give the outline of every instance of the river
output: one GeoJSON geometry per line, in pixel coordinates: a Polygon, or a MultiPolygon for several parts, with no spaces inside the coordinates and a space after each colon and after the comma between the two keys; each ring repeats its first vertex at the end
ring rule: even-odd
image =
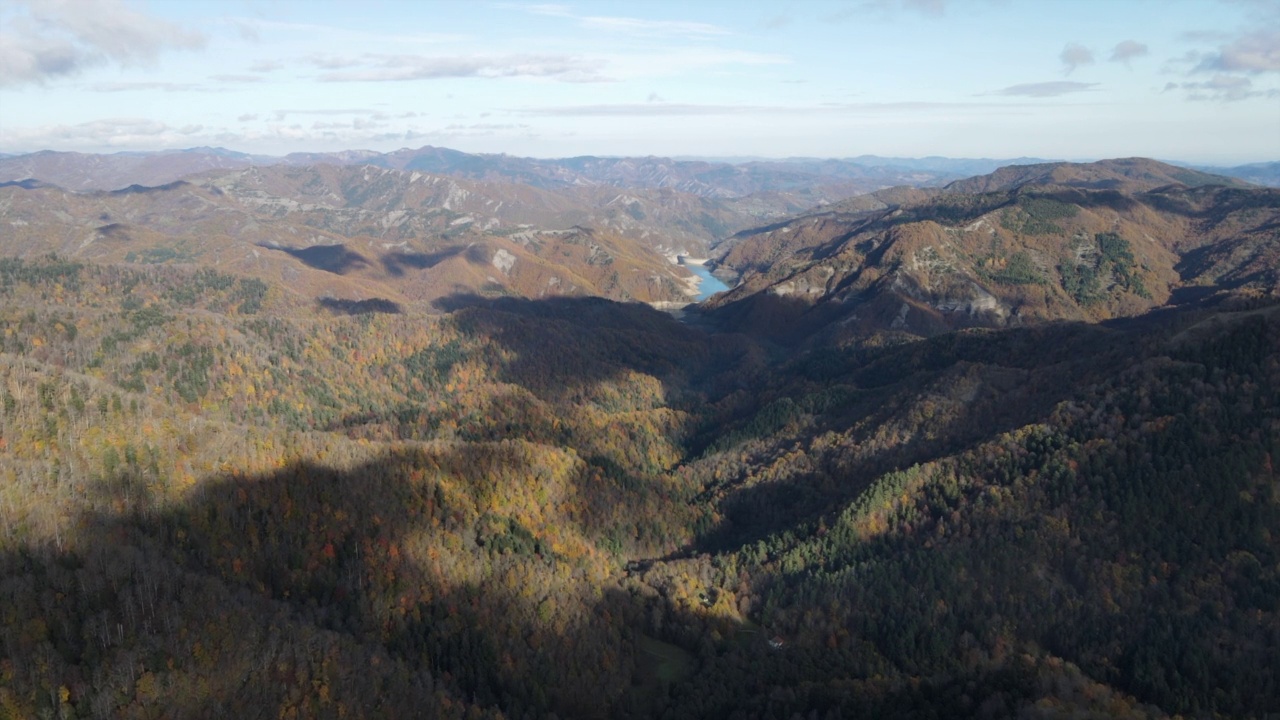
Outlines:
{"type": "Polygon", "coordinates": [[[699,278],[698,294],[696,300],[700,302],[719,292],[730,289],[728,285],[714,276],[706,266],[700,263],[681,258],[680,263],[693,273],[699,278]]]}

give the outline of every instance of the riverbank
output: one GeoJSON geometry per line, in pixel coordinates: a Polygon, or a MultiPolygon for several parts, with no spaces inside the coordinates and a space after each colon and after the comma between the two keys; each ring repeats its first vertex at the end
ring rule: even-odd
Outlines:
{"type": "Polygon", "coordinates": [[[696,283],[692,285],[696,301],[700,302],[717,293],[729,290],[730,286],[719,278],[715,277],[706,265],[709,259],[701,258],[679,257],[679,263],[689,269],[697,278],[696,283]]]}

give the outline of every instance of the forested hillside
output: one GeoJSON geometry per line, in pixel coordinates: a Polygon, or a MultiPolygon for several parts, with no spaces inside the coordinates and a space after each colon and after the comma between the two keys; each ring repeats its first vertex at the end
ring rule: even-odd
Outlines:
{"type": "MultiPolygon", "coordinates": [[[[39,253],[33,226],[14,225],[0,269],[0,717],[778,717],[1267,717],[1280,711],[1280,332],[1274,276],[1274,194],[1212,186],[1100,196],[1102,189],[1002,190],[956,196],[908,189],[750,233],[726,244],[722,262],[742,262],[745,283],[685,323],[645,305],[594,297],[455,291],[317,297],[319,277],[370,289],[378,278],[317,268],[284,275],[298,257],[265,247],[280,275],[208,262],[192,232],[185,245],[130,229],[136,247],[191,247],[185,261],[126,259],[108,231],[87,245],[104,251],[39,253]],[[943,322],[881,323],[868,287],[923,309],[926,285],[948,274],[974,278],[1029,307],[1020,322],[943,322]],[[786,325],[751,303],[857,255],[843,286],[864,294],[824,293],[786,325]],[[1077,262],[1043,261],[1072,241],[1077,262]]],[[[625,242],[584,227],[585,243],[625,242]]],[[[183,196],[222,202],[205,186],[183,196]]]]}
{"type": "Polygon", "coordinates": [[[1079,165],[1064,163],[1003,168],[992,174],[953,183],[940,192],[896,188],[738,234],[717,246],[715,265],[742,275],[740,286],[707,304],[722,324],[791,343],[819,334],[827,341],[856,340],[868,335],[925,337],[966,327],[1017,327],[1058,320],[1098,321],[1137,315],[1170,302],[1179,303],[1226,289],[1246,288],[1271,295],[1280,287],[1279,192],[1147,160],[1136,159],[1079,165]]]}

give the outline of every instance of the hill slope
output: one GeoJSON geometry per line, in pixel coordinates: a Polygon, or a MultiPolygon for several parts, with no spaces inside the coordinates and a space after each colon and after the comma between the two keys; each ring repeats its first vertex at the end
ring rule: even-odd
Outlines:
{"type": "Polygon", "coordinates": [[[538,220],[554,228],[568,220],[596,218],[563,197],[520,187],[493,189],[456,180],[372,169],[324,167],[252,169],[190,182],[104,193],[71,194],[53,187],[0,187],[0,204],[11,229],[5,252],[32,258],[49,252],[102,262],[190,263],[286,283],[307,298],[382,299],[395,303],[433,300],[455,292],[506,293],[535,297],[551,294],[596,295],[631,300],[676,302],[689,297],[689,274],[647,242],[605,229],[574,228],[546,231],[509,219],[538,220]]]}
{"type": "Polygon", "coordinates": [[[1005,327],[1060,319],[1094,321],[1139,314],[1201,286],[1245,287],[1273,295],[1280,286],[1277,259],[1280,255],[1280,194],[1272,189],[1232,187],[1232,183],[1171,186],[1163,183],[1174,176],[1206,184],[1214,178],[1148,161],[1118,161],[1088,165],[1024,166],[951,184],[942,192],[894,190],[856,199],[832,209],[741,233],[718,247],[714,259],[718,267],[743,274],[741,285],[707,303],[731,327],[796,339],[830,326],[843,337],[878,332],[929,335],[964,326],[1005,327]]]}
{"type": "Polygon", "coordinates": [[[1219,186],[1100,189],[1029,184],[984,194],[895,189],[737,237],[723,252],[746,276],[708,318],[752,330],[753,336],[687,324],[638,303],[519,291],[580,267],[583,292],[604,292],[586,272],[639,265],[661,255],[603,228],[485,233],[465,222],[438,238],[379,236],[377,220],[401,209],[430,234],[439,215],[485,208],[463,181],[366,168],[219,174],[167,187],[81,195],[39,185],[0,187],[0,503],[0,713],[6,716],[561,717],[1265,717],[1280,705],[1274,657],[1280,638],[1280,307],[1274,292],[1275,192],[1219,186]],[[439,291],[444,278],[502,278],[502,287],[439,291]],[[1212,301],[1180,301],[1199,287],[1212,301]]]}

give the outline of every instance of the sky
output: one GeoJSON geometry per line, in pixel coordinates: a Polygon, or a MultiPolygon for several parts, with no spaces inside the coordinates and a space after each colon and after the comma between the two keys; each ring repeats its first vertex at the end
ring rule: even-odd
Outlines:
{"type": "Polygon", "coordinates": [[[1213,165],[1280,160],[1280,0],[707,0],[547,3],[427,0],[0,0],[0,153],[52,150],[90,152],[146,151],[211,146],[262,154],[438,146],[467,151],[539,157],[644,155],[712,157],[853,157],[859,155],[1087,159],[1136,156],[1213,165]]]}

